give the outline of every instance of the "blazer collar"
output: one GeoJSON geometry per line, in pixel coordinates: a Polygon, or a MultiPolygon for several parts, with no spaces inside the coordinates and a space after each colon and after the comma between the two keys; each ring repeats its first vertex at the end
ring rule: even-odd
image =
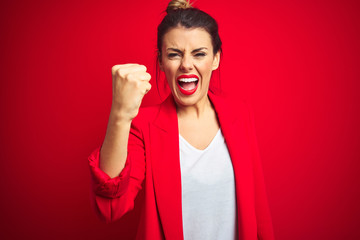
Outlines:
{"type": "Polygon", "coordinates": [[[171,93],[165,100],[161,103],[159,111],[154,121],[154,125],[163,130],[166,132],[173,133],[178,132],[178,122],[177,118],[176,105],[172,95],[171,93]],[[174,124],[176,121],[176,129],[174,125],[174,124]]]}
{"type": "Polygon", "coordinates": [[[214,107],[220,122],[220,126],[224,125],[224,124],[228,125],[228,124],[232,125],[236,123],[238,119],[238,116],[233,106],[232,107],[232,102],[228,99],[221,95],[216,95],[208,91],[208,95],[214,107]]]}
{"type": "MultiPolygon", "coordinates": [[[[161,104],[158,114],[154,121],[154,124],[161,129],[167,132],[172,133],[178,133],[178,128],[174,128],[174,122],[178,123],[177,121],[176,104],[171,93],[161,104]]],[[[208,91],[208,95],[214,107],[220,121],[220,125],[225,124],[233,124],[238,120],[233,108],[229,104],[223,96],[216,95],[208,91]]],[[[178,125],[175,126],[178,127],[178,125]]]]}

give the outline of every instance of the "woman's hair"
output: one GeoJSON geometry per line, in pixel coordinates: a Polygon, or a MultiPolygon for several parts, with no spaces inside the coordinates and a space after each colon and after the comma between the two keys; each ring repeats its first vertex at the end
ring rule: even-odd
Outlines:
{"type": "MultiPolygon", "coordinates": [[[[221,56],[222,54],[222,43],[218,31],[218,25],[215,19],[208,14],[198,9],[193,7],[189,0],[171,0],[166,10],[167,15],[162,20],[158,27],[157,36],[157,62],[160,62],[161,60],[163,38],[165,34],[173,28],[180,26],[190,29],[193,28],[201,28],[208,32],[211,38],[213,49],[213,53],[215,54],[220,51],[221,56]]],[[[214,93],[221,92],[221,85],[220,80],[217,84],[211,81],[209,90],[214,93]]],[[[158,63],[156,65],[157,71],[157,79],[159,79],[158,63]]],[[[157,80],[157,87],[160,98],[161,96],[159,89],[158,82],[157,80]]]]}
{"type": "Polygon", "coordinates": [[[201,28],[207,31],[211,37],[213,48],[213,53],[216,54],[219,50],[221,53],[222,47],[221,49],[222,43],[218,31],[218,27],[217,23],[214,18],[202,11],[196,8],[193,8],[190,2],[186,0],[172,0],[168,5],[166,11],[167,15],[162,20],[158,27],[157,38],[157,48],[159,60],[160,60],[163,38],[166,33],[173,28],[180,26],[190,29],[191,28],[201,28]]]}

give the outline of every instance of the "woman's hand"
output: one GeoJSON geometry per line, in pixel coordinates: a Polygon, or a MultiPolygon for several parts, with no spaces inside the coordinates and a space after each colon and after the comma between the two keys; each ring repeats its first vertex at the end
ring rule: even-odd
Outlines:
{"type": "Polygon", "coordinates": [[[116,65],[112,67],[112,79],[113,97],[112,104],[111,113],[126,121],[130,121],[137,116],[142,100],[145,94],[151,89],[151,85],[149,82],[151,78],[150,74],[146,72],[147,68],[143,65],[135,64],[124,64],[122,65],[116,65]]]}

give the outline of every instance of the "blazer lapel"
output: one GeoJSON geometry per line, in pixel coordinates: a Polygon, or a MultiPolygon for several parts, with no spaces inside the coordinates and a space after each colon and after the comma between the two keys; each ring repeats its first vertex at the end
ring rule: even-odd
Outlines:
{"type": "Polygon", "coordinates": [[[175,103],[171,95],[161,104],[158,115],[150,127],[150,137],[152,166],[154,186],[156,201],[159,214],[165,237],[165,239],[183,239],[181,191],[181,174],[180,167],[179,144],[178,122],[175,103]]]}
{"type": "Polygon", "coordinates": [[[244,239],[244,236],[248,235],[248,233],[253,231],[252,227],[255,220],[256,221],[254,213],[255,209],[252,209],[254,192],[253,191],[253,178],[251,156],[250,148],[246,126],[246,115],[243,114],[243,108],[239,107],[239,109],[234,108],[234,106],[228,105],[230,103],[224,101],[221,97],[214,95],[209,91],[209,97],[215,108],[224,137],[227,145],[234,169],[237,207],[238,232],[240,239],[244,239]]]}

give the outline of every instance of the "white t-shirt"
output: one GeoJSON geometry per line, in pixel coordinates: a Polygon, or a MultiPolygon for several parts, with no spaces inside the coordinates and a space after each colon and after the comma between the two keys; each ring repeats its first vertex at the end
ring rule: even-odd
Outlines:
{"type": "Polygon", "coordinates": [[[202,150],[197,149],[190,144],[179,134],[180,152],[181,180],[182,186],[182,208],[184,240],[213,240],[211,239],[234,240],[236,237],[236,200],[234,174],[231,159],[224,139],[220,128],[215,137],[206,149],[202,150]]]}

